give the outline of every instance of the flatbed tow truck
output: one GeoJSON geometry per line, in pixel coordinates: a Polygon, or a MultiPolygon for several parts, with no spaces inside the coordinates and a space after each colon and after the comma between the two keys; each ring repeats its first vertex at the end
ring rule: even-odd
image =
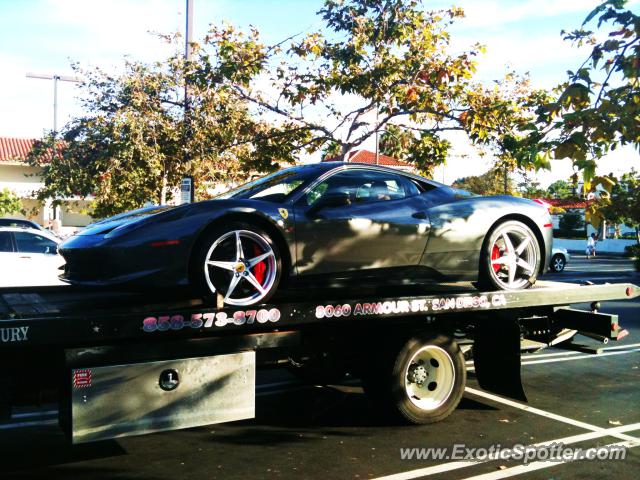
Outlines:
{"type": "Polygon", "coordinates": [[[303,290],[254,308],[225,308],[219,301],[208,303],[202,299],[64,287],[0,289],[0,419],[9,418],[14,407],[56,394],[60,425],[74,444],[131,435],[251,418],[255,415],[255,366],[284,363],[301,378],[318,383],[330,383],[349,373],[361,379],[366,394],[383,410],[405,421],[421,424],[442,420],[452,413],[462,397],[466,380],[465,360],[460,346],[472,346],[475,374],[483,389],[526,401],[520,377],[520,353],[523,345],[534,348],[570,343],[576,331],[603,341],[618,340],[626,335],[615,315],[599,312],[601,301],[635,298],[640,295],[640,288],[630,283],[587,285],[540,281],[529,290],[480,292],[468,284],[450,284],[434,288],[360,289],[360,294],[303,290]],[[578,311],[570,305],[588,303],[590,308],[578,311]]]}

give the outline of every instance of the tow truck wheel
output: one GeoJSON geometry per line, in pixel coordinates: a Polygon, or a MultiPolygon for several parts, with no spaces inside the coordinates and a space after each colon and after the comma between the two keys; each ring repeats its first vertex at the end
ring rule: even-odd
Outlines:
{"type": "Polygon", "coordinates": [[[381,365],[377,372],[371,371],[364,375],[365,390],[376,402],[385,407],[393,414],[410,423],[417,424],[428,424],[443,420],[454,411],[461,399],[466,382],[466,373],[464,357],[456,342],[447,336],[439,335],[417,335],[407,340],[399,349],[391,350],[386,358],[389,362],[387,368],[381,365]]]}

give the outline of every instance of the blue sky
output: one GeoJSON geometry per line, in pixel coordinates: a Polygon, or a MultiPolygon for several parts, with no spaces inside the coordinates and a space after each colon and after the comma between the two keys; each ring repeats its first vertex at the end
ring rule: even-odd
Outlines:
{"type": "MultiPolygon", "coordinates": [[[[105,69],[116,69],[125,55],[144,60],[160,60],[167,54],[166,48],[147,32],[152,31],[165,33],[184,30],[186,0],[0,0],[0,112],[0,136],[36,137],[52,127],[52,81],[25,78],[26,72],[71,74],[70,61],[76,61],[85,66],[98,66],[105,69]]],[[[487,45],[487,54],[480,60],[479,75],[485,82],[500,77],[509,66],[521,73],[530,72],[534,85],[550,87],[562,80],[567,69],[577,67],[587,54],[562,41],[559,30],[576,28],[598,2],[594,0],[511,0],[471,1],[424,0],[425,8],[442,8],[454,4],[465,9],[467,17],[452,30],[454,48],[463,48],[477,42],[487,45]]],[[[225,20],[240,26],[254,25],[259,29],[265,42],[272,43],[302,31],[319,29],[322,23],[316,13],[323,4],[317,0],[194,0],[194,40],[204,35],[210,23],[225,20]]],[[[436,175],[450,182],[456,178],[456,172],[482,173],[487,167],[487,161],[459,156],[473,153],[461,141],[448,166],[436,175]]],[[[76,101],[73,83],[59,85],[59,125],[81,111],[76,101]]],[[[640,168],[637,152],[625,150],[603,163],[603,171],[626,170],[633,164],[640,168]]],[[[572,171],[568,162],[554,162],[554,172],[539,175],[545,185],[554,179],[567,177],[572,171]]],[[[628,4],[636,11],[640,2],[634,0],[628,4]]]]}

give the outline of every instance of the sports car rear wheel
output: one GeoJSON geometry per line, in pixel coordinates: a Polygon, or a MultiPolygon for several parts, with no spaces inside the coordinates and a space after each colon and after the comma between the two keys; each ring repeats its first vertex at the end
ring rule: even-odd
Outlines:
{"type": "Polygon", "coordinates": [[[522,222],[511,220],[499,224],[489,235],[482,253],[480,282],[482,288],[502,290],[516,290],[529,288],[535,282],[540,268],[541,254],[537,238],[531,229],[522,222]]]}
{"type": "Polygon", "coordinates": [[[196,283],[205,294],[221,294],[228,305],[247,306],[267,301],[276,290],[281,276],[282,267],[277,247],[268,234],[262,230],[250,224],[238,223],[212,231],[201,243],[195,254],[192,269],[196,283]]]}

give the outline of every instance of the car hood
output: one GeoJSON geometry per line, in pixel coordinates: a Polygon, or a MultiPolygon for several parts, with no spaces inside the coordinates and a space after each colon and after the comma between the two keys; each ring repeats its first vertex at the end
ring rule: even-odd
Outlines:
{"type": "Polygon", "coordinates": [[[161,213],[166,212],[175,208],[170,206],[152,206],[135,210],[114,216],[94,223],[89,225],[76,234],[80,236],[93,235],[104,235],[122,226],[135,223],[142,222],[161,213]]]}

